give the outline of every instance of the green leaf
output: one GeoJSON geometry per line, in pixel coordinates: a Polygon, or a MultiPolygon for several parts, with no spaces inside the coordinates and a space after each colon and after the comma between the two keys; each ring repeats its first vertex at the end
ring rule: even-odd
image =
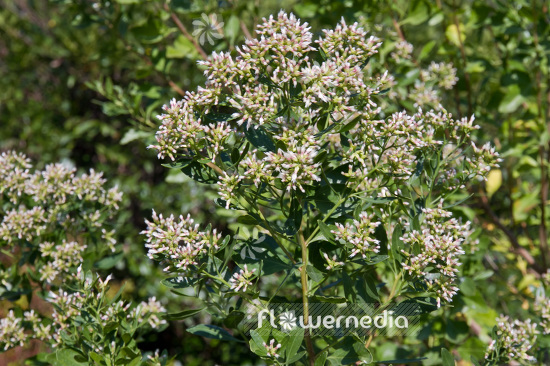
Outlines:
{"type": "Polygon", "coordinates": [[[89,352],[88,354],[91,359],[96,363],[100,365],[103,363],[103,357],[101,357],[98,353],[94,352],[89,352]]]}
{"type": "Polygon", "coordinates": [[[318,13],[319,5],[315,3],[296,3],[298,4],[294,5],[293,9],[299,17],[304,18],[311,18],[315,17],[318,13]]]}
{"type": "Polygon", "coordinates": [[[291,201],[290,211],[288,218],[285,223],[284,230],[287,235],[292,236],[300,229],[302,222],[303,209],[298,200],[294,196],[291,201]]]}
{"type": "Polygon", "coordinates": [[[162,40],[164,36],[162,28],[163,26],[161,22],[157,20],[150,19],[142,26],[136,27],[131,29],[131,32],[137,40],[143,43],[147,44],[151,44],[156,43],[162,40]]]}
{"type": "Polygon", "coordinates": [[[486,270],[484,271],[478,272],[473,278],[473,280],[477,281],[478,280],[483,280],[489,278],[494,275],[494,271],[490,270],[486,270]]]}
{"type": "Polygon", "coordinates": [[[342,297],[334,296],[326,296],[316,295],[312,297],[312,301],[323,303],[330,303],[337,304],[346,303],[346,298],[342,297]]]}
{"type": "Polygon", "coordinates": [[[187,332],[207,338],[222,340],[229,341],[244,342],[232,336],[229,332],[222,328],[212,325],[202,324],[188,329],[187,328],[187,332]]]}
{"type": "Polygon", "coordinates": [[[288,336],[288,343],[286,346],[286,356],[287,364],[294,363],[300,359],[293,359],[298,353],[302,344],[304,337],[304,329],[300,327],[296,327],[288,336]]]}
{"type": "Polygon", "coordinates": [[[425,1],[420,0],[411,1],[411,6],[407,17],[400,23],[403,25],[407,24],[416,25],[422,24],[424,22],[429,18],[429,9],[428,5],[423,2],[425,1]]]}
{"type": "Polygon", "coordinates": [[[187,58],[192,60],[196,60],[199,58],[199,54],[197,50],[191,41],[185,37],[180,34],[174,41],[174,43],[170,46],[166,47],[166,58],[187,58]]]}
{"type": "Polygon", "coordinates": [[[437,41],[433,40],[424,45],[424,46],[420,52],[420,53],[418,57],[418,61],[420,61],[428,56],[436,44],[436,42],[437,41]]]}
{"type": "Polygon", "coordinates": [[[169,278],[161,280],[161,284],[165,286],[170,288],[174,288],[178,289],[191,287],[199,280],[194,278],[180,277],[171,277],[173,278],[169,278]]]}
{"type": "Polygon", "coordinates": [[[472,278],[466,277],[459,286],[459,287],[461,291],[466,296],[471,296],[475,295],[476,291],[476,286],[475,282],[472,278]]]}
{"type": "MultiPolygon", "coordinates": [[[[317,188],[316,187],[315,194],[313,197],[316,207],[324,214],[331,210],[334,206],[340,199],[339,195],[328,185],[325,185],[317,188]]],[[[338,188],[338,186],[335,187],[338,188]]]]}
{"type": "Polygon", "coordinates": [[[237,222],[242,224],[249,225],[258,225],[259,223],[257,219],[250,215],[242,215],[244,216],[240,216],[237,218],[237,222]]]}
{"type": "Polygon", "coordinates": [[[132,128],[126,132],[120,141],[120,144],[123,145],[127,144],[131,142],[140,139],[142,139],[153,136],[151,132],[138,130],[132,128]]]}
{"type": "Polygon", "coordinates": [[[431,18],[428,23],[429,26],[435,26],[441,23],[444,19],[444,14],[441,12],[440,12],[431,17],[431,18]]]}
{"type": "Polygon", "coordinates": [[[355,287],[357,294],[361,298],[363,302],[371,303],[380,301],[378,292],[377,283],[377,279],[370,273],[363,276],[363,278],[358,278],[356,282],[355,287]]]}
{"type": "Polygon", "coordinates": [[[330,242],[334,242],[335,241],[335,237],[333,233],[331,232],[331,228],[323,222],[320,220],[318,220],[319,229],[320,231],[323,235],[326,240],[330,242]]]}
{"type": "Polygon", "coordinates": [[[371,197],[367,198],[363,198],[363,201],[370,203],[377,204],[386,204],[398,199],[398,197],[371,197]]]}
{"type": "Polygon", "coordinates": [[[524,97],[521,95],[521,91],[519,85],[513,84],[508,88],[507,92],[498,107],[498,112],[503,114],[512,113],[516,111],[521,105],[524,101],[524,97]]]}
{"type": "Polygon", "coordinates": [[[327,356],[327,352],[321,352],[323,353],[319,354],[315,360],[314,366],[324,366],[326,362],[327,356]]]}
{"type": "Polygon", "coordinates": [[[224,31],[225,36],[228,38],[231,45],[234,45],[238,35],[239,35],[240,31],[240,21],[238,17],[234,14],[232,14],[225,24],[224,31]]]}
{"type": "Polygon", "coordinates": [[[74,350],[70,349],[58,349],[55,354],[56,354],[56,364],[58,365],[69,366],[74,366],[87,365],[87,363],[76,361],[75,357],[79,356],[83,356],[82,355],[74,350]]]}
{"type": "Polygon", "coordinates": [[[346,272],[341,273],[343,278],[342,278],[345,296],[348,302],[353,303],[357,302],[356,301],[356,293],[352,280],[346,272]]]}
{"type": "Polygon", "coordinates": [[[262,126],[258,126],[257,128],[252,127],[245,129],[245,136],[249,142],[259,150],[264,152],[271,151],[271,152],[276,151],[276,147],[273,141],[270,136],[262,126]]]}
{"type": "Polygon", "coordinates": [[[310,279],[311,278],[314,282],[318,282],[316,283],[323,281],[325,277],[324,276],[323,272],[320,271],[311,265],[308,264],[306,268],[306,271],[310,279]]]}
{"type": "Polygon", "coordinates": [[[458,47],[465,41],[464,26],[463,24],[459,24],[459,28],[454,24],[450,24],[446,29],[445,34],[448,40],[453,44],[458,47]]]}
{"type": "Polygon", "coordinates": [[[182,311],[177,313],[165,314],[163,315],[164,319],[172,321],[173,320],[178,320],[185,319],[201,312],[204,308],[200,308],[202,309],[191,309],[182,311]]]}
{"type": "Polygon", "coordinates": [[[361,342],[359,344],[353,337],[347,337],[344,341],[340,343],[338,347],[334,349],[327,358],[327,362],[328,360],[331,365],[338,365],[338,366],[351,364],[361,360],[362,361],[367,361],[372,359],[371,355],[361,342]]]}
{"type": "Polygon", "coordinates": [[[208,184],[212,184],[217,183],[218,177],[216,173],[213,169],[206,165],[204,165],[196,161],[193,161],[180,170],[185,174],[192,178],[194,180],[198,182],[208,184]]]}
{"type": "Polygon", "coordinates": [[[245,315],[245,313],[241,311],[237,311],[233,310],[224,320],[224,325],[228,328],[233,328],[231,329],[237,328],[240,322],[244,319],[245,315]]]}
{"type": "Polygon", "coordinates": [[[450,352],[445,348],[443,348],[441,349],[441,353],[443,364],[443,366],[455,366],[455,362],[454,358],[450,352]]]}
{"type": "Polygon", "coordinates": [[[394,230],[392,234],[391,251],[393,259],[400,263],[402,259],[402,255],[401,251],[404,247],[404,242],[400,239],[403,235],[402,229],[399,225],[394,228],[394,230]]]}
{"type": "Polygon", "coordinates": [[[380,249],[379,254],[385,256],[385,258],[388,258],[387,253],[388,255],[388,240],[387,233],[383,225],[378,225],[375,229],[374,237],[379,241],[380,249]]]}
{"type": "Polygon", "coordinates": [[[449,319],[446,323],[445,328],[445,339],[454,344],[460,344],[465,341],[468,336],[470,331],[469,327],[467,323],[463,321],[449,319]]]}
{"type": "Polygon", "coordinates": [[[260,356],[263,357],[267,356],[267,351],[265,347],[264,346],[265,341],[264,340],[259,334],[257,331],[253,330],[250,331],[251,338],[249,342],[250,347],[251,351],[260,356]]]}
{"type": "Polygon", "coordinates": [[[260,234],[258,239],[250,239],[246,241],[238,254],[234,256],[239,265],[248,264],[249,268],[262,264],[262,272],[264,275],[268,275],[285,270],[289,270],[293,267],[291,263],[286,263],[280,259],[279,255],[283,255],[282,252],[275,241],[270,235],[260,234]]]}
{"type": "Polygon", "coordinates": [[[105,270],[109,269],[113,267],[123,258],[124,254],[125,253],[121,252],[119,253],[105,257],[95,263],[95,267],[99,269],[105,270]]]}
{"type": "Polygon", "coordinates": [[[381,361],[377,361],[377,363],[384,364],[404,364],[415,363],[419,363],[424,360],[429,359],[426,357],[421,357],[423,358],[407,359],[398,359],[381,361]]]}
{"type": "Polygon", "coordinates": [[[288,365],[294,365],[295,363],[299,361],[306,355],[306,351],[302,351],[293,355],[293,356],[289,358],[285,364],[288,365]]]}

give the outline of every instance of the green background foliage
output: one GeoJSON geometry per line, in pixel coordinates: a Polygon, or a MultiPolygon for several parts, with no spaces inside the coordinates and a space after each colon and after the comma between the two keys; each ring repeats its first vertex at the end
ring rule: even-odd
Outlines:
{"type": "MultiPolygon", "coordinates": [[[[396,78],[396,92],[407,96],[419,76],[419,69],[433,62],[453,62],[460,82],[453,89],[443,92],[443,103],[457,118],[474,114],[481,129],[475,133],[477,140],[494,143],[503,158],[500,169],[492,172],[486,182],[474,182],[469,202],[453,208],[456,214],[474,222],[479,229],[480,250],[464,259],[460,292],[451,308],[443,309],[420,337],[425,346],[424,364],[453,364],[443,347],[449,349],[453,358],[468,365],[472,357],[483,358],[495,317],[502,312],[516,318],[528,318],[528,304],[534,299],[540,275],[550,267],[548,244],[548,206],[550,142],[549,126],[550,112],[550,16],[547,1],[452,0],[338,1],[334,0],[278,1],[194,1],[188,0],[154,1],[125,0],[109,1],[50,1],[0,0],[0,150],[12,149],[26,153],[40,167],[55,161],[68,161],[84,171],[90,168],[104,172],[107,179],[125,193],[116,233],[126,255],[104,273],[114,273],[117,285],[125,284],[123,298],[138,300],[153,295],[166,300],[168,310],[175,313],[193,307],[193,301],[173,296],[167,287],[158,285],[162,272],[146,258],[140,233],[153,207],[159,212],[190,213],[199,221],[212,222],[220,231],[239,226],[231,214],[213,204],[216,195],[181,173],[162,167],[148,145],[153,143],[160,106],[205,82],[197,61],[214,51],[233,50],[249,35],[261,18],[285,8],[311,24],[314,34],[326,27],[332,27],[343,17],[349,23],[357,21],[383,40],[380,60],[396,78]],[[222,15],[224,37],[213,44],[199,45],[193,34],[192,20],[199,19],[202,13],[222,15]],[[396,65],[389,58],[397,42],[406,40],[414,46],[412,58],[396,65]]],[[[185,365],[252,364],[257,361],[244,344],[210,340],[192,335],[184,330],[207,320],[209,315],[201,313],[172,323],[162,334],[146,336],[141,349],[165,348],[185,365]]],[[[377,346],[375,359],[397,359],[415,354],[407,346],[385,342],[377,346]]],[[[19,351],[0,355],[1,360],[19,362],[34,351],[19,351]]],[[[412,102],[403,98],[395,110],[412,108],[412,102]]],[[[1,302],[0,314],[10,306],[6,300],[1,302]]],[[[539,360],[548,360],[548,355],[540,355],[539,360]]]]}

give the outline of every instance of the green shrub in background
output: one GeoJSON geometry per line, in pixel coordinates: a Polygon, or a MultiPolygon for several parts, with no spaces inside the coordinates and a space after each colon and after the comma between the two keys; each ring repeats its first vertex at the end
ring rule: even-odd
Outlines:
{"type": "MultiPolygon", "coordinates": [[[[431,335],[425,334],[425,345],[444,344],[457,359],[484,358],[486,346],[491,342],[490,331],[501,312],[522,323],[541,311],[536,299],[543,299],[541,277],[546,271],[548,168],[548,7],[543,0],[530,2],[484,1],[333,1],[288,3],[214,2],[118,2],[49,2],[3,1],[0,11],[1,92],[0,97],[0,132],[2,148],[23,151],[35,159],[40,169],[46,163],[68,158],[78,166],[102,171],[125,192],[121,210],[117,236],[127,254],[116,268],[115,279],[128,278],[138,286],[126,296],[162,295],[164,290],[156,285],[158,276],[151,265],[142,261],[142,242],[137,236],[143,221],[153,207],[163,212],[192,212],[195,218],[206,212],[210,216],[215,213],[201,208],[205,192],[191,184],[184,189],[165,180],[182,182],[182,175],[169,175],[154,163],[154,154],[143,147],[152,143],[153,128],[141,128],[156,123],[153,116],[157,107],[188,90],[193,90],[205,80],[194,62],[202,57],[196,43],[208,54],[212,51],[231,50],[245,39],[262,17],[282,9],[291,10],[311,24],[314,33],[338,23],[343,16],[349,24],[357,21],[384,41],[379,60],[395,79],[383,111],[415,110],[414,103],[442,102],[457,119],[474,113],[481,129],[473,133],[478,142],[492,141],[502,155],[501,169],[491,172],[486,183],[472,186],[469,207],[462,204],[452,210],[484,230],[477,232],[480,250],[464,260],[458,294],[447,314],[431,322],[431,335]],[[201,18],[201,13],[222,15],[224,38],[201,46],[193,34],[193,21],[201,18]],[[452,89],[446,90],[455,68],[458,82],[452,89]],[[425,73],[440,74],[444,69],[446,82],[425,73]]],[[[218,359],[222,363],[244,363],[223,359],[215,352],[199,354],[201,340],[184,338],[179,324],[172,323],[167,339],[176,340],[171,355],[183,349],[185,361],[218,359]]],[[[376,348],[388,358],[401,354],[398,345],[376,348]]],[[[425,354],[438,365],[440,353],[436,348],[425,354]]],[[[227,222],[223,218],[215,226],[223,232],[227,222]]],[[[169,302],[164,305],[171,311],[181,308],[169,302]]],[[[543,353],[535,356],[543,363],[547,356],[543,353]]],[[[228,216],[221,208],[216,215],[228,216]]],[[[243,225],[229,222],[231,228],[243,225]]]]}

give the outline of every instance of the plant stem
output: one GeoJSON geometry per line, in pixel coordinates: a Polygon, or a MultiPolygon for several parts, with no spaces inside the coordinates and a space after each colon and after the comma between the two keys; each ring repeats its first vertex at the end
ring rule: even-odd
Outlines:
{"type": "MultiPolygon", "coordinates": [[[[347,197],[345,198],[341,198],[323,218],[322,222],[325,223],[326,221],[339,206],[346,201],[347,197]]],[[[312,239],[313,239],[320,229],[319,230],[319,226],[317,226],[312,233],[308,238],[305,244],[307,246],[312,239]]]]}
{"type": "Polygon", "coordinates": [[[537,278],[541,276],[539,275],[544,272],[544,269],[540,267],[531,254],[524,248],[520,245],[514,233],[506,227],[492,209],[489,204],[488,198],[486,196],[484,191],[480,191],[479,197],[479,201],[482,207],[486,213],[493,222],[508,238],[512,246],[514,252],[524,258],[531,267],[535,272],[537,278]]]}
{"type": "MultiPolygon", "coordinates": [[[[465,50],[462,38],[460,32],[460,23],[456,13],[456,9],[453,12],[453,20],[458,36],[459,48],[463,64],[464,70],[466,70],[467,64],[467,59],[465,50]]],[[[472,116],[472,93],[471,89],[470,76],[468,71],[464,71],[464,78],[466,86],[467,92],[468,116],[472,116]]]]}
{"type": "Polygon", "coordinates": [[[208,277],[215,280],[219,281],[225,285],[226,287],[231,288],[231,284],[230,284],[222,278],[217,276],[212,275],[206,271],[202,270],[201,272],[208,277]]]}
{"type": "Polygon", "coordinates": [[[204,60],[208,59],[208,55],[206,53],[193,37],[191,35],[187,30],[186,28],[177,16],[177,15],[173,13],[170,9],[168,4],[164,4],[164,8],[169,14],[172,20],[176,25],[177,27],[188,40],[192,42],[194,46],[197,51],[201,56],[204,60]]]}
{"type": "MultiPolygon", "coordinates": [[[[297,238],[300,245],[302,249],[302,266],[300,271],[301,273],[302,295],[303,297],[303,307],[304,325],[307,325],[309,321],[309,312],[308,289],[308,278],[306,269],[308,264],[308,253],[307,244],[304,239],[302,229],[300,229],[297,234],[297,238]]],[[[309,365],[314,366],[315,354],[310,334],[308,328],[305,331],[305,336],[306,346],[309,357],[309,365]]]]}

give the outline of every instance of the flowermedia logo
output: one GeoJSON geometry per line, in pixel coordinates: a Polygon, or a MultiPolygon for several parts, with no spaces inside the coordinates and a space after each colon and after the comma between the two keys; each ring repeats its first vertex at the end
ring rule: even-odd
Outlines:
{"type": "Polygon", "coordinates": [[[193,36],[197,38],[200,44],[203,45],[207,42],[211,45],[214,45],[216,39],[217,40],[223,38],[223,31],[224,23],[221,16],[214,14],[209,15],[202,13],[200,18],[193,21],[194,29],[193,36]]]}
{"type": "Polygon", "coordinates": [[[310,304],[308,317],[304,316],[301,304],[272,304],[267,308],[259,310],[257,308],[249,309],[249,315],[242,324],[244,331],[256,330],[259,334],[275,329],[289,333],[299,327],[317,335],[332,335],[343,336],[354,333],[366,335],[376,335],[399,336],[413,335],[418,329],[418,318],[422,309],[416,304],[398,304],[380,308],[378,304],[344,304],[315,303],[310,304]]]}
{"type": "MultiPolygon", "coordinates": [[[[284,313],[280,315],[279,320],[279,322],[283,330],[290,331],[296,327],[296,322],[297,318],[295,316],[293,311],[285,311],[284,313]]],[[[263,312],[268,310],[263,310],[257,315],[262,318],[259,318],[258,321],[261,328],[261,322],[263,321],[263,312]]],[[[269,310],[269,315],[271,316],[271,320],[274,316],[273,311],[272,309],[270,312],[269,310]]]]}

